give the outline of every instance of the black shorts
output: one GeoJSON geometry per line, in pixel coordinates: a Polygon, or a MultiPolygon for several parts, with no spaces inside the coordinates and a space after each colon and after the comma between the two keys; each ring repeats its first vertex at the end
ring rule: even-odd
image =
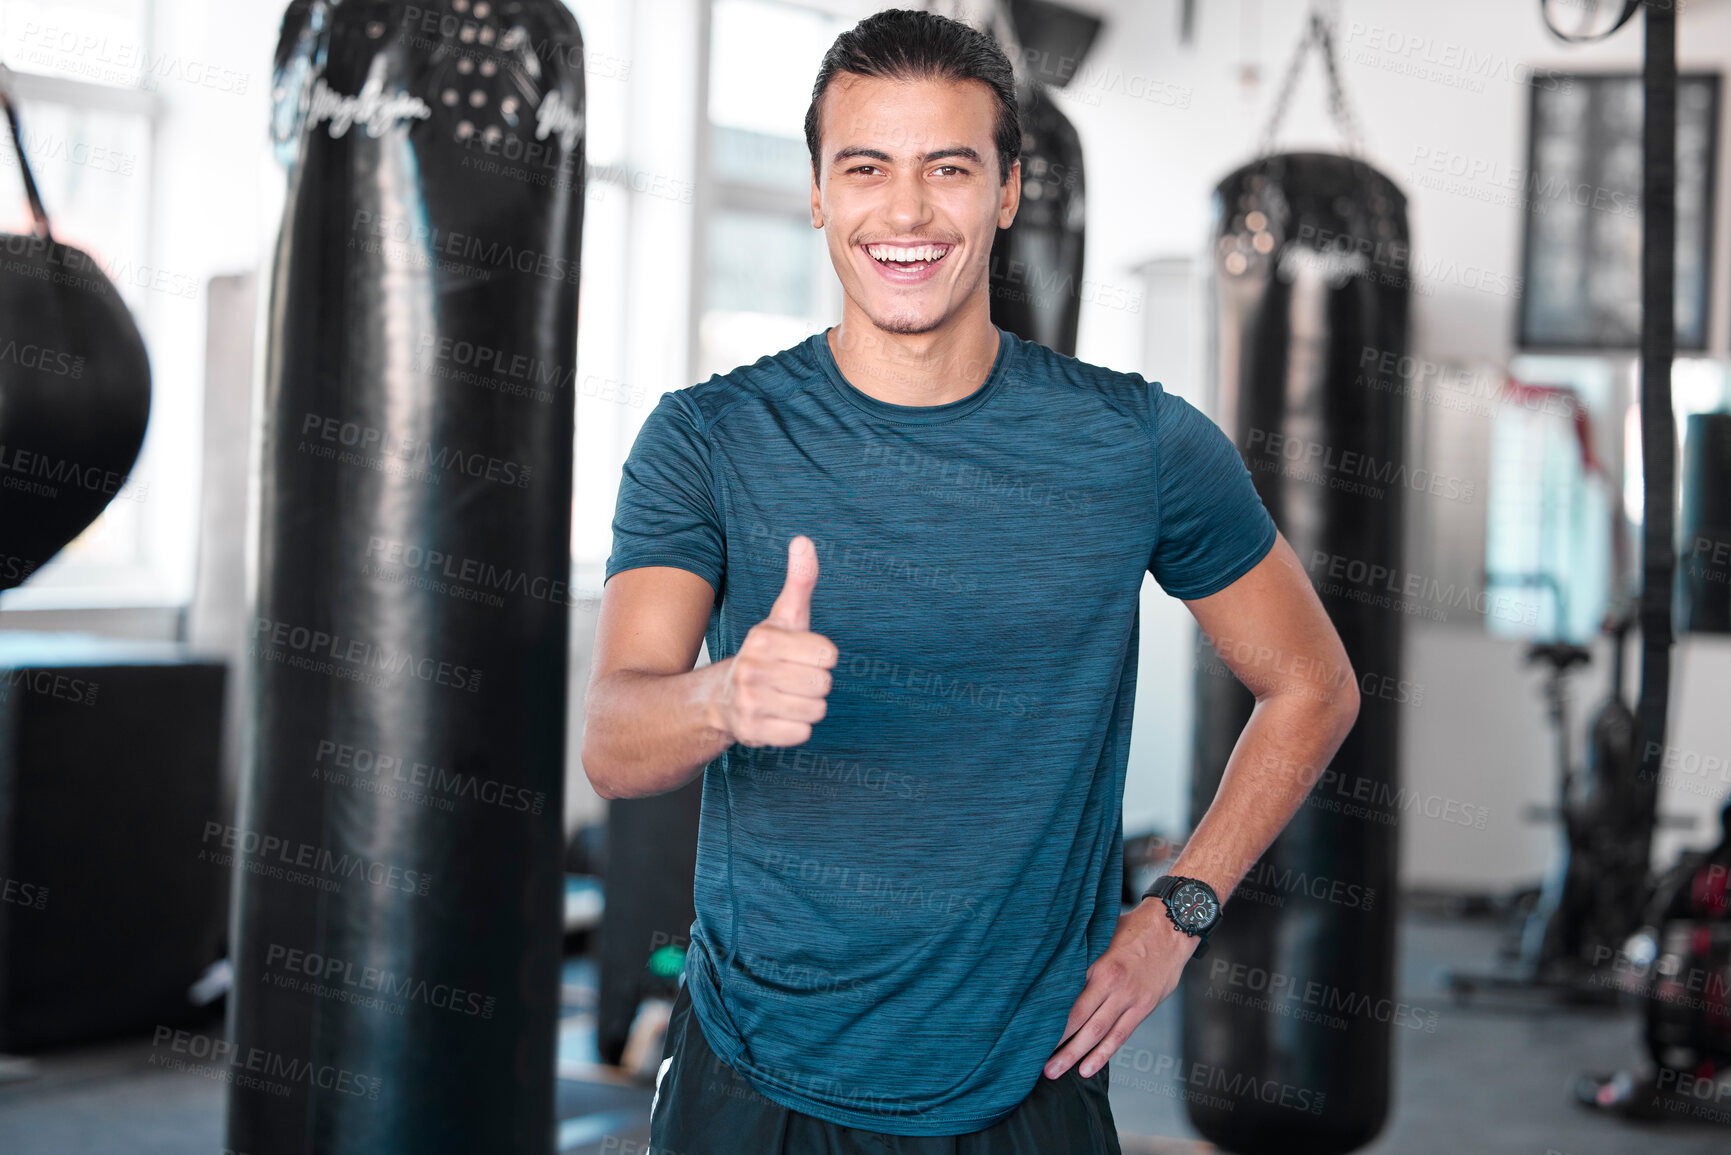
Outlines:
{"type": "Polygon", "coordinates": [[[710,1049],[682,982],[671,1011],[652,1111],[648,1155],[1122,1155],[1108,1099],[1109,1062],[1088,1078],[1080,1076],[1074,1064],[1055,1080],[1040,1074],[1035,1086],[1009,1116],[988,1128],[954,1136],[905,1136],[853,1128],[793,1110],[762,1095],[710,1049]]]}

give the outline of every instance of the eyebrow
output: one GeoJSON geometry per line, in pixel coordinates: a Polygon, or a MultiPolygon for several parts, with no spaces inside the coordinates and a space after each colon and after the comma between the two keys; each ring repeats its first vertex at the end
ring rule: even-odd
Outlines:
{"type": "MultiPolygon", "coordinates": [[[[983,165],[983,161],[978,151],[966,146],[958,146],[930,151],[915,158],[922,165],[937,159],[952,157],[960,157],[983,165]]],[[[849,158],[861,157],[890,162],[894,158],[881,150],[860,146],[841,148],[832,156],[832,164],[838,164],[849,158]]]]}

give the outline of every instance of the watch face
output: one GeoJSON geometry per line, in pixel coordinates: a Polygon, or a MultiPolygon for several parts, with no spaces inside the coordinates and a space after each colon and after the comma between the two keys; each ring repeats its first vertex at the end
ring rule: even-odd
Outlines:
{"type": "Polygon", "coordinates": [[[1209,927],[1219,915],[1219,905],[1207,888],[1193,881],[1188,881],[1179,885],[1170,896],[1170,903],[1177,918],[1187,926],[1198,929],[1209,927]]]}

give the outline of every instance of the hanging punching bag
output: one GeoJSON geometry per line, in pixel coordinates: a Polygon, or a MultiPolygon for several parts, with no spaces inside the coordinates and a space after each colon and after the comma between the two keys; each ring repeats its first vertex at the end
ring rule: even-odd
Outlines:
{"type": "Polygon", "coordinates": [[[142,336],[114,284],[89,254],[55,239],[29,165],[4,69],[0,65],[0,98],[35,227],[33,235],[0,234],[0,317],[5,319],[0,335],[0,592],[20,585],[93,522],[126,483],[145,436],[151,397],[150,367],[142,336]]]}
{"type": "MultiPolygon", "coordinates": [[[[1036,60],[1055,54],[1040,40],[1066,31],[1048,29],[1041,13],[1025,12],[1018,21],[997,8],[992,31],[1016,67],[1018,112],[1021,125],[1021,190],[1017,215],[1009,228],[997,230],[990,259],[989,290],[991,320],[996,326],[1065,354],[1075,356],[1083,283],[1085,196],[1081,142],[1075,127],[1052,102],[1047,84],[1023,66],[1025,55],[1036,60]]],[[[1088,18],[1083,28],[1063,41],[1073,66],[1089,46],[1099,22],[1088,18]]]]}
{"type": "MultiPolygon", "coordinates": [[[[1230,1152],[1320,1155],[1351,1151],[1371,1141],[1389,1114],[1392,1029],[1422,1025],[1395,990],[1397,713],[1413,692],[1400,678],[1400,615],[1368,598],[1361,574],[1399,572],[1402,537],[1404,400],[1364,365],[1398,365],[1407,342],[1407,228],[1404,196],[1386,177],[1355,158],[1321,153],[1266,154],[1222,180],[1213,197],[1213,302],[1220,424],[1240,447],[1263,501],[1306,567],[1326,566],[1318,593],[1345,646],[1362,693],[1357,723],[1327,768],[1296,768],[1317,786],[1228,902],[1206,958],[1186,970],[1182,996],[1184,1060],[1210,1073],[1209,1094],[1187,1100],[1188,1115],[1202,1135],[1230,1152]]],[[[1223,665],[1198,671],[1192,816],[1206,810],[1255,701],[1223,665]]]]}
{"type": "Polygon", "coordinates": [[[1074,357],[1083,289],[1084,193],[1081,147],[1078,133],[1038,83],[1018,85],[1022,135],[1022,191],[1015,221],[994,237],[989,289],[993,323],[1021,337],[1074,357]]]}
{"type": "MultiPolygon", "coordinates": [[[[1374,1136],[1387,1114],[1394,975],[1397,713],[1407,693],[1400,678],[1400,621],[1360,585],[1324,582],[1319,592],[1362,686],[1358,720],[1325,773],[1317,772],[1319,803],[1304,805],[1247,876],[1243,899],[1230,903],[1203,966],[1186,973],[1184,1035],[1187,1059],[1218,1068],[1245,1090],[1188,1101],[1189,1115],[1203,1134],[1230,1152],[1314,1154],[1353,1151],[1374,1136]],[[1268,1085],[1295,1088],[1293,1095],[1264,1098],[1268,1085]],[[1297,1093],[1317,1111],[1291,1109],[1297,1093]]],[[[1405,351],[1407,288],[1309,238],[1346,236],[1405,246],[1404,197],[1385,177],[1359,162],[1328,154],[1283,154],[1265,158],[1230,175],[1216,191],[1218,346],[1222,424],[1245,455],[1259,494],[1301,560],[1353,573],[1400,571],[1402,485],[1369,481],[1357,466],[1303,464],[1354,461],[1382,476],[1402,467],[1403,400],[1396,391],[1367,385],[1358,366],[1365,349],[1399,358],[1405,351]]],[[[1198,673],[1192,815],[1206,810],[1255,701],[1241,684],[1206,667],[1198,673]]]]}
{"type": "Polygon", "coordinates": [[[1686,418],[1682,470],[1681,563],[1678,567],[1677,614],[1680,631],[1731,633],[1731,413],[1693,413],[1686,418]]]}
{"type": "Polygon", "coordinates": [[[207,823],[207,850],[236,857],[227,1147],[257,1155],[403,1155],[431,1151],[546,1152],[553,1150],[574,397],[585,100],[580,31],[560,0],[294,0],[284,16],[275,62],[273,133],[288,185],[270,284],[251,549],[252,719],[236,827],[207,823]]]}

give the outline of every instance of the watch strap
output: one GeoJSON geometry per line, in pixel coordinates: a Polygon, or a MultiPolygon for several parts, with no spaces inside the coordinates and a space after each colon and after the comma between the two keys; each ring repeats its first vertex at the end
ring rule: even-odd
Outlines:
{"type": "Polygon", "coordinates": [[[1168,894],[1186,879],[1176,875],[1166,874],[1156,879],[1143,893],[1142,898],[1156,897],[1164,900],[1168,894]]]}

